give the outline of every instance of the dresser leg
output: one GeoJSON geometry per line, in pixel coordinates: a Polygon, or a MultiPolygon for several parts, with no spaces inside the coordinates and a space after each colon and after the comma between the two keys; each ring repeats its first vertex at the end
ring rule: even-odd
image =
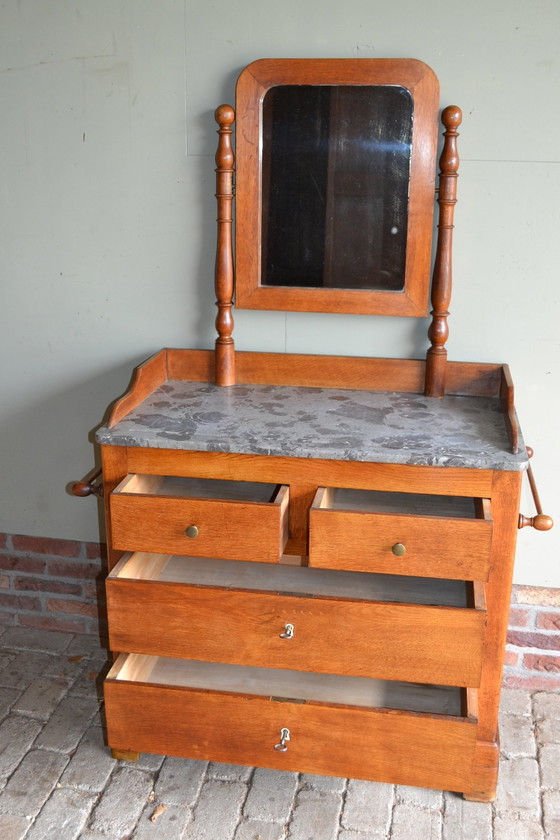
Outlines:
{"type": "Polygon", "coordinates": [[[469,792],[463,793],[463,798],[468,801],[485,802],[495,801],[498,777],[499,755],[499,744],[495,742],[483,742],[479,741],[476,746],[473,764],[472,788],[469,792]]]}
{"type": "Polygon", "coordinates": [[[141,753],[134,751],[114,749],[111,749],[111,753],[113,758],[117,760],[123,760],[131,762],[137,762],[141,753]]]}

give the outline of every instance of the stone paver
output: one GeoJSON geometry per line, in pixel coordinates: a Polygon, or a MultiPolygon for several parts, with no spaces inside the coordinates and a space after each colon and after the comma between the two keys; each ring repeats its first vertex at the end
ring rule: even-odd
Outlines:
{"type": "Polygon", "coordinates": [[[200,791],[205,775],[207,767],[207,762],[173,757],[168,757],[164,761],[155,786],[155,794],[158,802],[188,807],[192,807],[200,791]]]}
{"type": "Polygon", "coordinates": [[[333,840],[337,837],[342,801],[340,794],[326,791],[302,790],[297,797],[292,820],[290,824],[287,837],[291,840],[310,840],[310,838],[322,838],[322,840],[333,840]]]}
{"type": "Polygon", "coordinates": [[[74,749],[80,741],[85,729],[98,709],[98,702],[89,698],[73,697],[66,697],[60,703],[37,739],[35,746],[66,753],[74,749]]]}
{"type": "Polygon", "coordinates": [[[0,688],[0,719],[1,719],[8,715],[10,711],[20,694],[20,690],[9,688],[0,688]]]}
{"type": "Polygon", "coordinates": [[[535,821],[521,820],[517,820],[512,816],[497,815],[494,825],[494,840],[553,840],[553,834],[549,838],[545,838],[541,824],[535,821]]]}
{"type": "Polygon", "coordinates": [[[32,750],[24,758],[0,795],[0,812],[35,817],[53,790],[69,758],[58,753],[36,750],[32,750]]]}
{"type": "Polygon", "coordinates": [[[99,803],[96,807],[90,825],[92,830],[107,834],[113,840],[129,835],[134,828],[145,806],[153,785],[153,781],[150,775],[132,768],[119,768],[114,774],[99,803]]]}
{"type": "Polygon", "coordinates": [[[0,813],[0,837],[4,840],[22,840],[30,825],[30,820],[24,817],[10,814],[4,814],[0,813]]]}
{"type": "Polygon", "coordinates": [[[17,715],[9,715],[0,725],[0,778],[9,776],[16,768],[24,757],[41,730],[41,722],[21,717],[17,715]]]}
{"type": "Polygon", "coordinates": [[[105,744],[102,729],[98,727],[92,727],[87,730],[65,770],[60,780],[60,784],[97,793],[103,790],[117,762],[112,757],[110,752],[105,744]]]}
{"type": "Polygon", "coordinates": [[[141,816],[140,820],[132,836],[133,840],[181,840],[185,827],[190,818],[190,813],[187,809],[171,805],[158,807],[150,803],[141,816]]]}
{"type": "Polygon", "coordinates": [[[560,840],[560,695],[507,689],[502,696],[501,723],[502,757],[498,795],[495,804],[466,802],[459,794],[308,774],[300,774],[180,758],[142,754],[136,764],[113,760],[104,740],[100,674],[107,671],[106,652],[94,637],[8,627],[0,630],[0,840],[180,840],[388,840],[531,840],[560,840]]]}
{"type": "Polygon", "coordinates": [[[7,629],[1,637],[2,648],[7,648],[27,650],[42,651],[48,653],[59,653],[67,649],[72,639],[72,634],[56,631],[44,631],[39,629],[11,627],[7,629]]]}
{"type": "Polygon", "coordinates": [[[95,797],[76,790],[66,789],[56,789],[46,803],[25,840],[76,840],[85,824],[95,801],[95,797]]]}
{"type": "Polygon", "coordinates": [[[347,782],[346,778],[316,775],[312,774],[302,774],[300,778],[300,784],[303,789],[310,789],[326,791],[331,791],[341,793],[345,790],[347,782]]]}
{"type": "Polygon", "coordinates": [[[369,831],[384,835],[389,833],[394,796],[394,788],[390,785],[373,782],[350,780],[348,784],[341,823],[344,828],[362,832],[369,831]]]}
{"type": "Polygon", "coordinates": [[[445,793],[444,798],[443,840],[492,840],[492,829],[493,809],[491,803],[468,802],[457,794],[445,793]]]}
{"type": "Polygon", "coordinates": [[[290,815],[297,787],[297,774],[275,770],[256,768],[243,811],[244,818],[269,822],[287,823],[290,815]]]}
{"type": "Polygon", "coordinates": [[[441,791],[408,786],[399,785],[396,789],[396,797],[398,801],[429,810],[440,811],[442,807],[443,795],[441,791]]]}
{"type": "Polygon", "coordinates": [[[222,840],[229,840],[233,837],[241,812],[242,805],[247,794],[247,785],[241,782],[228,782],[211,779],[203,786],[193,814],[193,818],[184,835],[184,840],[214,840],[218,837],[222,840]]]}
{"type": "Polygon", "coordinates": [[[440,840],[442,829],[442,816],[439,811],[425,810],[408,802],[398,802],[393,812],[392,835],[392,840],[410,840],[416,838],[423,840],[440,840]]]}
{"type": "Polygon", "coordinates": [[[284,840],[286,835],[284,825],[276,823],[271,823],[255,820],[249,820],[239,824],[235,834],[234,840],[284,840]]]}
{"type": "Polygon", "coordinates": [[[526,756],[536,756],[535,728],[531,718],[519,715],[503,715],[501,719],[500,728],[500,743],[502,752],[509,757],[526,756]]]}
{"type": "Polygon", "coordinates": [[[210,762],[207,771],[209,777],[224,781],[247,781],[253,772],[253,768],[249,767],[217,762],[210,762]]]}
{"type": "Polygon", "coordinates": [[[500,764],[500,770],[497,795],[495,805],[496,811],[502,814],[520,816],[527,819],[533,817],[538,820],[540,813],[539,769],[536,759],[525,757],[514,759],[502,760],[500,764]]]}
{"type": "Polygon", "coordinates": [[[40,677],[32,682],[28,689],[23,693],[15,704],[13,708],[16,712],[46,721],[58,704],[60,700],[66,692],[68,687],[65,681],[54,678],[44,677],[40,677]]]}
{"type": "Polygon", "coordinates": [[[47,668],[51,665],[52,656],[46,653],[32,652],[27,651],[16,653],[7,666],[0,671],[0,686],[15,688],[22,690],[26,689],[34,678],[42,676],[47,668]]]}

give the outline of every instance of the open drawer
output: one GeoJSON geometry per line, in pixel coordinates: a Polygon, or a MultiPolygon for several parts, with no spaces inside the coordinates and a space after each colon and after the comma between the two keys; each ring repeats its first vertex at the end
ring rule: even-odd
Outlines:
{"type": "Polygon", "coordinates": [[[489,500],[457,497],[328,488],[319,488],[310,511],[309,534],[309,564],[316,567],[467,580],[487,581],[489,573],[493,525],[489,500]]]}
{"type": "Polygon", "coordinates": [[[468,790],[477,729],[476,718],[469,716],[465,692],[458,689],[393,683],[352,677],[338,677],[123,654],[116,661],[104,684],[108,727],[108,744],[114,749],[165,754],[289,770],[455,790],[468,790]]]}
{"type": "Polygon", "coordinates": [[[235,560],[247,560],[273,563],[278,561],[284,549],[288,535],[288,487],[262,483],[133,474],[126,477],[111,494],[110,507],[113,548],[121,550],[142,550],[152,552],[192,554],[201,557],[220,556],[235,560]]]}
{"type": "Polygon", "coordinates": [[[275,668],[474,687],[479,686],[486,619],[483,585],[457,581],[368,574],[212,559],[137,553],[123,557],[106,580],[111,650],[275,668]]]}

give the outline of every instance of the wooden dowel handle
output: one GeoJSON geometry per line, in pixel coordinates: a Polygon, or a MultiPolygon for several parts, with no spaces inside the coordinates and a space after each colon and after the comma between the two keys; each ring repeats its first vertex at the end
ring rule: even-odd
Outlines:
{"type": "Polygon", "coordinates": [[[103,496],[103,484],[101,481],[97,481],[102,472],[101,467],[95,467],[80,481],[72,483],[72,494],[78,497],[86,497],[92,495],[103,496]]]}
{"type": "MultiPolygon", "coordinates": [[[[549,531],[553,526],[554,522],[550,516],[543,514],[542,508],[531,465],[529,464],[527,472],[530,487],[537,515],[533,517],[526,517],[522,514],[519,515],[518,527],[521,528],[529,526],[541,531],[549,531]]],[[[533,451],[531,447],[527,447],[528,458],[533,457],[533,451]]]]}

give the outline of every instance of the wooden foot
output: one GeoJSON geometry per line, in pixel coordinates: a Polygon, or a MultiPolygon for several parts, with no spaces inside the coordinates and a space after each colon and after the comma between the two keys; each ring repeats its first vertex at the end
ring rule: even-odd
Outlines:
{"type": "Polygon", "coordinates": [[[117,760],[123,760],[131,762],[137,762],[141,753],[134,751],[114,749],[111,749],[111,753],[113,758],[117,760]]]}
{"type": "Polygon", "coordinates": [[[478,741],[476,747],[473,765],[472,784],[473,790],[463,793],[463,798],[468,801],[481,802],[493,802],[496,797],[496,793],[498,777],[499,753],[499,746],[497,742],[484,742],[478,741]]]}
{"type": "Polygon", "coordinates": [[[496,797],[496,791],[478,792],[470,793],[468,794],[464,793],[463,797],[466,801],[479,802],[491,802],[495,801],[496,797]]]}

